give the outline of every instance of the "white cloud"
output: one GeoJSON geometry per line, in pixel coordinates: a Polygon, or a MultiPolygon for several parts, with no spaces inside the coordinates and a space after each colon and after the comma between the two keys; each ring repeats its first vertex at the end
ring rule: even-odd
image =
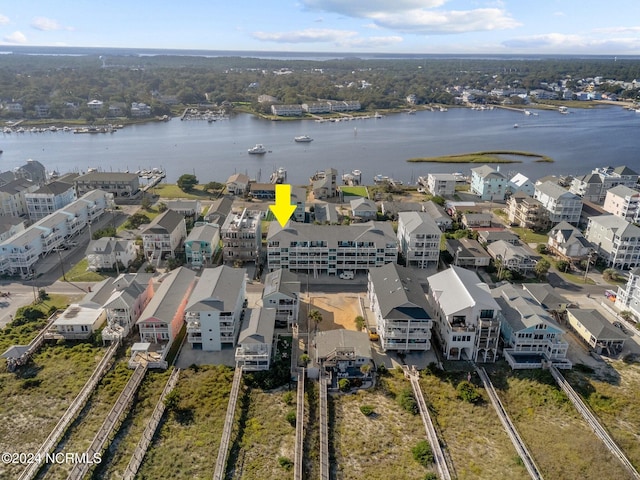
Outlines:
{"type": "Polygon", "coordinates": [[[31,27],[37,30],[44,31],[69,30],[73,29],[70,27],[66,27],[60,24],[57,20],[44,17],[37,17],[32,20],[31,27]]]}
{"type": "Polygon", "coordinates": [[[442,34],[511,29],[521,25],[504,9],[501,1],[492,2],[493,8],[481,8],[465,10],[447,10],[439,8],[446,4],[448,0],[398,0],[391,2],[387,0],[372,0],[365,2],[358,0],[303,0],[303,4],[310,9],[325,11],[355,18],[362,18],[372,20],[376,26],[402,32],[408,32],[416,34],[442,34]]]}
{"type": "Polygon", "coordinates": [[[499,9],[478,9],[466,11],[435,11],[417,10],[399,13],[380,13],[373,15],[372,19],[380,26],[398,31],[422,34],[443,34],[498,30],[515,28],[520,24],[499,9]]]}
{"type": "Polygon", "coordinates": [[[594,33],[605,34],[636,34],[640,33],[640,26],[636,26],[628,27],[621,26],[617,27],[597,28],[593,30],[594,33]]]}
{"type": "Polygon", "coordinates": [[[347,47],[370,48],[374,48],[387,47],[392,45],[396,45],[403,42],[403,38],[399,36],[386,36],[382,37],[363,37],[351,39],[348,39],[339,45],[347,47]]]}
{"type": "Polygon", "coordinates": [[[27,38],[26,37],[23,33],[19,31],[16,31],[4,37],[3,38],[4,41],[11,44],[23,44],[27,42],[27,38]]]}
{"type": "Polygon", "coordinates": [[[286,32],[275,32],[271,33],[265,32],[255,32],[251,35],[258,40],[277,42],[280,43],[307,43],[334,42],[356,36],[357,32],[352,31],[325,29],[307,29],[303,30],[286,32]]]}
{"type": "Polygon", "coordinates": [[[4,15],[0,14],[0,25],[4,25],[9,23],[9,18],[4,15]]]}

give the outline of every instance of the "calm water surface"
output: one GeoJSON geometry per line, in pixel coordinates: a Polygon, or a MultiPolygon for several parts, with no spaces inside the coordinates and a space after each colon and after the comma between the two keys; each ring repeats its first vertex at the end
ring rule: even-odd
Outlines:
{"type": "Polygon", "coordinates": [[[1,170],[13,169],[31,158],[44,164],[48,170],[66,171],[84,171],[91,167],[107,171],[136,170],[162,166],[167,172],[167,182],[175,182],[182,173],[195,173],[201,184],[213,180],[224,182],[232,173],[241,172],[266,182],[274,169],[281,166],[287,169],[289,183],[304,184],[316,170],[333,167],[341,174],[360,168],[365,183],[372,183],[372,177],[380,173],[408,183],[430,172],[442,173],[459,171],[468,174],[472,164],[419,164],[405,162],[411,157],[434,156],[492,150],[519,150],[548,155],[556,161],[552,164],[526,160],[522,163],[502,165],[501,170],[508,173],[518,171],[534,178],[549,174],[584,174],[596,167],[607,165],[626,165],[640,171],[640,114],[617,107],[604,107],[593,110],[574,109],[566,116],[554,111],[542,111],[536,116],[500,109],[481,111],[466,109],[450,109],[446,112],[422,111],[414,115],[396,114],[374,119],[319,123],[312,121],[267,121],[243,114],[218,122],[172,120],[168,122],[129,126],[113,134],[74,134],[70,132],[23,133],[0,134],[1,170]],[[259,156],[248,154],[246,150],[257,143],[263,143],[270,153],[259,156]],[[313,143],[295,143],[293,137],[305,134],[314,137],[313,143]]]}

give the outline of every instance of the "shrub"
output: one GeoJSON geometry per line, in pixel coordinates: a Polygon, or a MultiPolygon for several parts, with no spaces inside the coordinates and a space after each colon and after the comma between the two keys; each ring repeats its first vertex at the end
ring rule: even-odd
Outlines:
{"type": "Polygon", "coordinates": [[[165,408],[169,411],[176,411],[180,402],[181,398],[179,391],[173,390],[164,398],[164,402],[165,408]]]}
{"type": "Polygon", "coordinates": [[[406,411],[415,415],[419,412],[418,405],[412,391],[410,388],[406,388],[400,392],[397,397],[397,400],[400,406],[406,411]]]}
{"type": "Polygon", "coordinates": [[[347,390],[348,392],[351,387],[351,384],[348,378],[343,378],[338,381],[338,386],[340,390],[341,391],[346,392],[347,390]]]}
{"type": "Polygon", "coordinates": [[[288,471],[289,471],[293,468],[294,464],[294,462],[290,459],[286,457],[279,457],[278,460],[278,464],[283,468],[288,471]]]}
{"type": "MultiPolygon", "coordinates": [[[[424,480],[438,480],[438,476],[434,472],[430,472],[425,475],[424,480]]],[[[519,456],[518,458],[520,458],[519,456]]]]}
{"type": "Polygon", "coordinates": [[[422,440],[412,448],[412,454],[414,459],[422,466],[427,467],[434,462],[434,458],[433,453],[430,444],[426,440],[422,440]]]}
{"type": "Polygon", "coordinates": [[[286,405],[292,405],[294,396],[292,391],[287,391],[282,395],[284,396],[282,398],[286,405]]]}
{"type": "Polygon", "coordinates": [[[380,376],[384,376],[387,372],[387,369],[385,365],[383,364],[381,364],[377,366],[377,372],[380,376]]]}
{"type": "Polygon", "coordinates": [[[296,425],[296,411],[292,410],[290,410],[286,415],[286,421],[293,427],[297,426],[296,425]]]}
{"type": "Polygon", "coordinates": [[[374,407],[370,405],[363,405],[359,407],[362,414],[363,414],[366,416],[371,416],[374,412],[374,407]]]}
{"type": "Polygon", "coordinates": [[[480,394],[477,390],[475,386],[471,383],[467,381],[461,381],[456,390],[457,392],[457,397],[460,399],[470,403],[478,403],[482,398],[480,394]]]}

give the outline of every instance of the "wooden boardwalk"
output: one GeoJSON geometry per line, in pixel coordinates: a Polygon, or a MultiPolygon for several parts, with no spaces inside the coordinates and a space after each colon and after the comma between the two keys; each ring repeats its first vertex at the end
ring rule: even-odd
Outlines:
{"type": "MultiPolygon", "coordinates": [[[[125,411],[131,404],[134,396],[142,381],[147,371],[147,364],[139,364],[110,411],[86,452],[88,459],[93,459],[95,455],[100,455],[107,445],[110,437],[113,432],[119,425],[125,411]]],[[[69,474],[66,480],[78,480],[83,479],[88,472],[92,465],[91,463],[76,463],[69,474]]]]}
{"type": "Polygon", "coordinates": [[[319,379],[319,404],[320,452],[320,480],[329,480],[330,476],[329,467],[329,451],[328,428],[328,394],[327,379],[323,372],[321,371],[319,379]]]}
{"type": "Polygon", "coordinates": [[[305,382],[305,369],[301,368],[298,374],[297,379],[296,420],[296,433],[294,451],[294,480],[302,480],[303,476],[303,463],[304,441],[304,404],[305,382]]]}
{"type": "Polygon", "coordinates": [[[165,399],[170,392],[175,388],[180,374],[180,369],[175,368],[168,379],[152,414],[139,441],[126,469],[123,476],[123,480],[134,480],[136,474],[142,462],[159,424],[165,411],[165,399]]]}
{"type": "MultiPolygon", "coordinates": [[[[46,454],[51,453],[58,444],[66,431],[82,409],[99,382],[109,368],[112,360],[119,346],[119,342],[113,342],[97,366],[89,379],[58,422],[47,438],[37,451],[37,455],[43,458],[46,454]]],[[[34,462],[25,469],[18,478],[20,480],[31,480],[35,477],[43,464],[34,462]]]]}
{"type": "Polygon", "coordinates": [[[508,415],[501,402],[485,369],[476,366],[476,371],[480,377],[494,407],[505,429],[524,465],[532,479],[537,480],[542,480],[543,478],[541,473],[526,445],[520,436],[508,415]]]}
{"type": "Polygon", "coordinates": [[[237,366],[235,370],[232,387],[230,393],[228,406],[225,419],[223,431],[216,462],[213,477],[214,480],[224,480],[231,433],[232,433],[238,396],[242,379],[243,367],[237,366]]]}

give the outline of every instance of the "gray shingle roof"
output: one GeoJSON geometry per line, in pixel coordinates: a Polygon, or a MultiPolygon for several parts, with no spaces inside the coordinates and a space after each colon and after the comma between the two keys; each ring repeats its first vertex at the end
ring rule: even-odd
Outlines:
{"type": "Polygon", "coordinates": [[[208,268],[203,271],[198,282],[191,295],[187,304],[186,311],[209,311],[213,309],[226,312],[235,310],[235,306],[242,288],[246,273],[246,269],[229,267],[224,265],[214,268],[208,268]]]}
{"type": "Polygon", "coordinates": [[[393,263],[389,263],[381,267],[369,269],[369,274],[383,317],[397,319],[406,319],[427,320],[431,317],[427,314],[428,305],[425,293],[418,280],[410,269],[393,263]]]}

